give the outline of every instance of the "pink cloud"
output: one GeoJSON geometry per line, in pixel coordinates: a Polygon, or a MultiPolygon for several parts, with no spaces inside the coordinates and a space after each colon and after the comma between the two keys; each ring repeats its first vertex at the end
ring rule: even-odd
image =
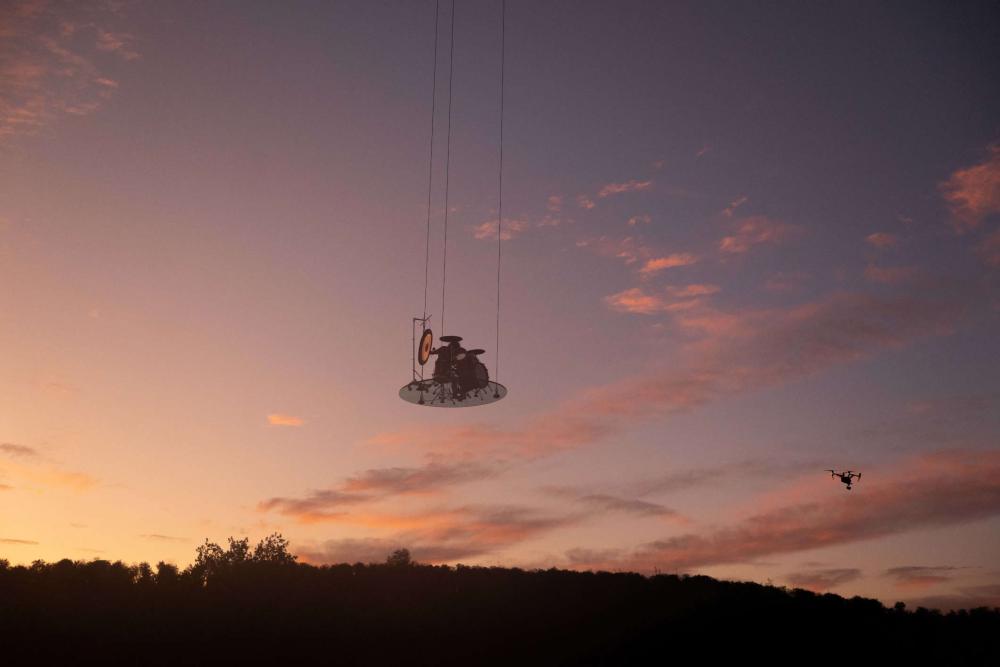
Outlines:
{"type": "Polygon", "coordinates": [[[722,215],[727,217],[731,217],[735,213],[736,209],[748,201],[748,197],[742,196],[731,202],[727,208],[722,211],[722,215]]]}
{"type": "Polygon", "coordinates": [[[325,521],[348,521],[347,509],[379,501],[397,495],[423,495],[436,494],[455,485],[486,479],[495,475],[501,470],[502,465],[471,462],[443,463],[432,461],[422,467],[398,467],[370,469],[348,478],[338,485],[331,488],[315,491],[299,498],[275,497],[263,501],[258,504],[259,511],[275,511],[304,523],[315,523],[325,521]]]}
{"type": "Polygon", "coordinates": [[[761,244],[775,244],[787,239],[798,231],[798,227],[772,220],[765,216],[755,216],[739,219],[735,234],[723,238],[718,246],[723,253],[745,253],[753,246],[761,244]]]}
{"type": "Polygon", "coordinates": [[[968,522],[1000,514],[1000,451],[953,451],[949,450],[915,457],[892,469],[873,471],[880,481],[852,492],[825,493],[818,483],[815,491],[805,495],[801,484],[789,487],[784,497],[788,502],[752,515],[730,527],[666,538],[643,545],[618,561],[615,565],[647,571],[657,568],[668,570],[686,570],[720,564],[746,562],[769,555],[791,553],[878,538],[913,530],[968,522]]]}
{"type": "MultiPolygon", "coordinates": [[[[920,298],[904,295],[875,297],[859,294],[837,294],[823,300],[784,310],[767,310],[727,313],[701,305],[672,313],[673,325],[696,339],[682,347],[679,360],[668,367],[583,392],[548,411],[507,428],[481,423],[435,429],[432,433],[423,428],[397,430],[375,436],[368,442],[376,446],[416,448],[448,455],[534,457],[595,443],[635,426],[638,419],[663,418],[671,414],[689,410],[726,396],[751,391],[803,378],[836,365],[857,361],[889,348],[897,347],[924,336],[947,333],[962,311],[962,304],[953,299],[937,299],[923,292],[920,298]]],[[[641,290],[619,298],[620,307],[636,309],[660,308],[660,301],[644,301],[641,290]]]]}
{"type": "Polygon", "coordinates": [[[0,454],[2,454],[17,458],[24,458],[33,459],[39,457],[38,451],[33,448],[24,445],[20,445],[12,443],[0,443],[0,454]]]}
{"type": "Polygon", "coordinates": [[[585,195],[579,195],[577,198],[577,203],[579,207],[588,210],[595,208],[596,204],[592,199],[585,195]]]}
{"type": "Polygon", "coordinates": [[[640,274],[647,276],[654,274],[666,269],[692,265],[698,261],[698,257],[690,253],[674,253],[669,255],[661,257],[655,257],[648,259],[640,270],[640,274]]]}
{"type": "Polygon", "coordinates": [[[132,45],[135,41],[133,36],[127,33],[118,33],[107,31],[102,29],[98,29],[97,42],[97,48],[102,51],[111,52],[116,54],[126,60],[133,60],[140,57],[140,54],[134,49],[132,45]]]}
{"type": "Polygon", "coordinates": [[[613,310],[629,313],[649,315],[657,313],[669,313],[689,310],[698,306],[701,302],[698,298],[709,296],[718,292],[720,288],[714,285],[692,284],[683,287],[669,286],[663,290],[663,294],[649,293],[642,288],[631,288],[604,298],[605,304],[613,310]]]}
{"type": "Polygon", "coordinates": [[[718,286],[709,284],[691,284],[683,286],[669,286],[665,289],[670,295],[680,298],[688,298],[693,297],[706,296],[718,293],[722,289],[718,286]]]}
{"type": "Polygon", "coordinates": [[[444,563],[491,553],[553,530],[576,522],[578,518],[542,514],[534,509],[509,506],[466,506],[448,510],[433,510],[402,515],[374,515],[364,518],[361,525],[395,531],[388,536],[341,540],[329,540],[317,548],[299,549],[298,554],[304,561],[316,564],[357,561],[382,561],[392,550],[404,547],[410,549],[415,560],[426,563],[444,563]]]}
{"type": "Polygon", "coordinates": [[[562,207],[563,200],[562,196],[558,195],[553,195],[548,197],[547,204],[547,209],[553,213],[557,213],[561,211],[562,207]]]}
{"type": "Polygon", "coordinates": [[[960,233],[977,228],[985,218],[1000,212],[1000,145],[993,145],[987,148],[987,156],[985,160],[968,168],[955,171],[948,180],[940,184],[940,190],[951,211],[953,228],[960,233]]]}
{"type": "Polygon", "coordinates": [[[631,288],[604,298],[605,304],[614,311],[636,314],[651,315],[656,313],[673,312],[694,307],[697,303],[692,300],[676,300],[653,294],[646,293],[642,288],[631,288]]]}
{"type": "Polygon", "coordinates": [[[67,471],[51,466],[40,464],[38,457],[33,456],[26,459],[20,457],[26,463],[12,462],[0,463],[0,476],[8,476],[28,483],[46,487],[59,488],[77,492],[89,491],[100,483],[96,478],[86,473],[74,471],[67,471]]]}
{"type": "Polygon", "coordinates": [[[71,15],[80,11],[73,3],[40,4],[15,0],[7,3],[0,3],[0,31],[4,44],[3,56],[0,60],[0,90],[5,91],[0,106],[0,141],[16,136],[36,134],[65,114],[81,116],[95,112],[118,86],[117,82],[102,75],[96,64],[99,52],[112,47],[121,55],[137,53],[126,47],[122,37],[95,25],[94,19],[103,22],[112,18],[109,10],[99,7],[89,15],[86,22],[77,22],[71,15]],[[79,39],[83,30],[96,33],[96,40],[89,45],[86,39],[79,39]]]}
{"type": "Polygon", "coordinates": [[[602,187],[597,194],[600,199],[619,194],[647,190],[652,186],[652,180],[643,181],[631,180],[623,183],[610,183],[602,187]]]}
{"type": "Polygon", "coordinates": [[[585,494],[573,498],[578,502],[603,512],[609,512],[622,513],[645,517],[652,517],[679,520],[680,518],[677,512],[660,504],[632,498],[623,498],[607,494],[585,494]]]}
{"type": "Polygon", "coordinates": [[[267,420],[270,425],[279,426],[299,427],[305,423],[301,418],[289,415],[277,413],[267,415],[267,420]]]}
{"type": "Polygon", "coordinates": [[[627,223],[629,226],[646,225],[651,224],[651,217],[647,214],[642,214],[640,215],[633,216],[628,219],[627,223]]]}
{"type": "Polygon", "coordinates": [[[897,244],[898,240],[898,236],[889,233],[879,232],[870,234],[866,238],[866,242],[875,247],[881,249],[891,247],[897,244]]]}
{"type": "Polygon", "coordinates": [[[624,260],[626,264],[632,264],[639,260],[649,257],[651,250],[633,237],[626,237],[622,239],[613,239],[606,236],[596,238],[579,240],[576,245],[581,248],[588,248],[601,256],[617,258],[624,260]]]}
{"type": "MultiPolygon", "coordinates": [[[[511,219],[505,218],[502,222],[501,240],[510,240],[519,235],[528,229],[529,225],[527,221],[518,219],[511,219]]],[[[497,240],[497,220],[492,220],[481,223],[473,228],[473,233],[475,238],[481,240],[497,240]]]]}

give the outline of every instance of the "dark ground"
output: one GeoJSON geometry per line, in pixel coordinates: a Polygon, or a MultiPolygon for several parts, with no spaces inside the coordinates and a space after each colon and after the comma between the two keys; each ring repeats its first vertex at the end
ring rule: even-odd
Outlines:
{"type": "Polygon", "coordinates": [[[109,664],[471,664],[540,665],[711,664],[727,659],[766,664],[798,664],[843,662],[901,664],[1000,664],[1000,608],[947,613],[884,607],[879,601],[692,576],[599,573],[413,565],[400,558],[394,564],[313,566],[294,563],[280,541],[276,551],[250,551],[245,541],[231,543],[229,551],[200,548],[198,562],[182,572],[167,564],[130,566],[106,561],[42,563],[13,568],[0,559],[0,664],[78,664],[95,660],[109,664]]]}

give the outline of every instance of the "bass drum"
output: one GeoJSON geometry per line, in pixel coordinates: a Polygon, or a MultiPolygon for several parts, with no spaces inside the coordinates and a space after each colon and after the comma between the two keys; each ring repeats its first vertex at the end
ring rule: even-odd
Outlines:
{"type": "Polygon", "coordinates": [[[489,375],[487,367],[476,359],[474,368],[475,384],[477,388],[481,389],[486,388],[489,384],[489,375]]]}

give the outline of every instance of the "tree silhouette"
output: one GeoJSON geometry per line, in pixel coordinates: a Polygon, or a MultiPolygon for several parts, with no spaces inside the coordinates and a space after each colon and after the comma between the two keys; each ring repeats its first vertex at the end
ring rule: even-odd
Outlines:
{"type": "Polygon", "coordinates": [[[289,542],[278,533],[273,533],[260,541],[254,549],[252,558],[256,562],[263,562],[284,565],[294,564],[297,558],[288,551],[289,542]]]}
{"type": "Polygon", "coordinates": [[[411,558],[411,555],[408,549],[404,548],[400,548],[392,552],[386,559],[386,564],[393,567],[406,567],[414,564],[411,558]]]}
{"type": "Polygon", "coordinates": [[[72,664],[82,655],[100,655],[107,663],[160,664],[252,663],[423,664],[657,664],[676,657],[678,650],[696,651],[710,663],[747,658],[748,647],[767,646],[768,661],[801,663],[804,656],[827,650],[832,636],[867,662],[893,664],[1000,664],[1000,608],[941,613],[921,607],[911,612],[901,603],[888,609],[878,601],[699,576],[571,571],[415,564],[408,549],[395,549],[382,563],[315,566],[296,562],[285,539],[275,532],[251,548],[248,538],[229,538],[226,548],[207,540],[197,547],[193,564],[182,570],[169,563],[131,565],[104,560],[43,562],[20,567],[0,558],[0,645],[4,664],[72,664]]]}

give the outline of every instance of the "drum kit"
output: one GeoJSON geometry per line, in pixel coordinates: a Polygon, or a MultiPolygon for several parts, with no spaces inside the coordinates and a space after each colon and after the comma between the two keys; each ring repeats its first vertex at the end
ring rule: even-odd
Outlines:
{"type": "MultiPolygon", "coordinates": [[[[461,347],[462,337],[453,335],[440,336],[441,347],[433,348],[434,335],[430,328],[424,328],[416,349],[415,360],[420,369],[415,364],[413,380],[399,390],[401,399],[415,404],[436,407],[468,407],[496,402],[506,396],[507,390],[503,385],[490,380],[487,366],[479,359],[486,351],[480,348],[468,349],[461,347]],[[423,368],[432,356],[437,356],[430,379],[423,377],[423,368]]],[[[422,318],[414,318],[415,324],[422,318]]]]}
{"type": "MultiPolygon", "coordinates": [[[[434,102],[437,98],[437,66],[439,7],[435,5],[434,75],[431,79],[431,118],[429,158],[424,284],[423,316],[412,318],[413,351],[412,380],[398,391],[402,400],[419,405],[435,407],[465,407],[494,403],[507,395],[507,387],[490,380],[488,368],[479,358],[486,353],[484,349],[464,349],[461,345],[462,337],[453,335],[441,335],[439,347],[434,348],[434,335],[428,325],[430,316],[427,311],[432,210],[435,110],[434,102]],[[424,366],[437,355],[430,378],[425,377],[424,366]]],[[[500,4],[500,58],[499,97],[500,126],[497,221],[497,264],[496,323],[497,339],[495,369],[499,375],[500,299],[501,273],[500,269],[503,211],[503,82],[505,3],[500,4]]],[[[452,77],[454,50],[455,4],[451,3],[451,43],[449,60],[448,86],[448,137],[446,144],[444,202],[443,213],[444,223],[440,325],[443,334],[445,327],[445,305],[447,269],[448,206],[451,123],[452,77]]]]}

